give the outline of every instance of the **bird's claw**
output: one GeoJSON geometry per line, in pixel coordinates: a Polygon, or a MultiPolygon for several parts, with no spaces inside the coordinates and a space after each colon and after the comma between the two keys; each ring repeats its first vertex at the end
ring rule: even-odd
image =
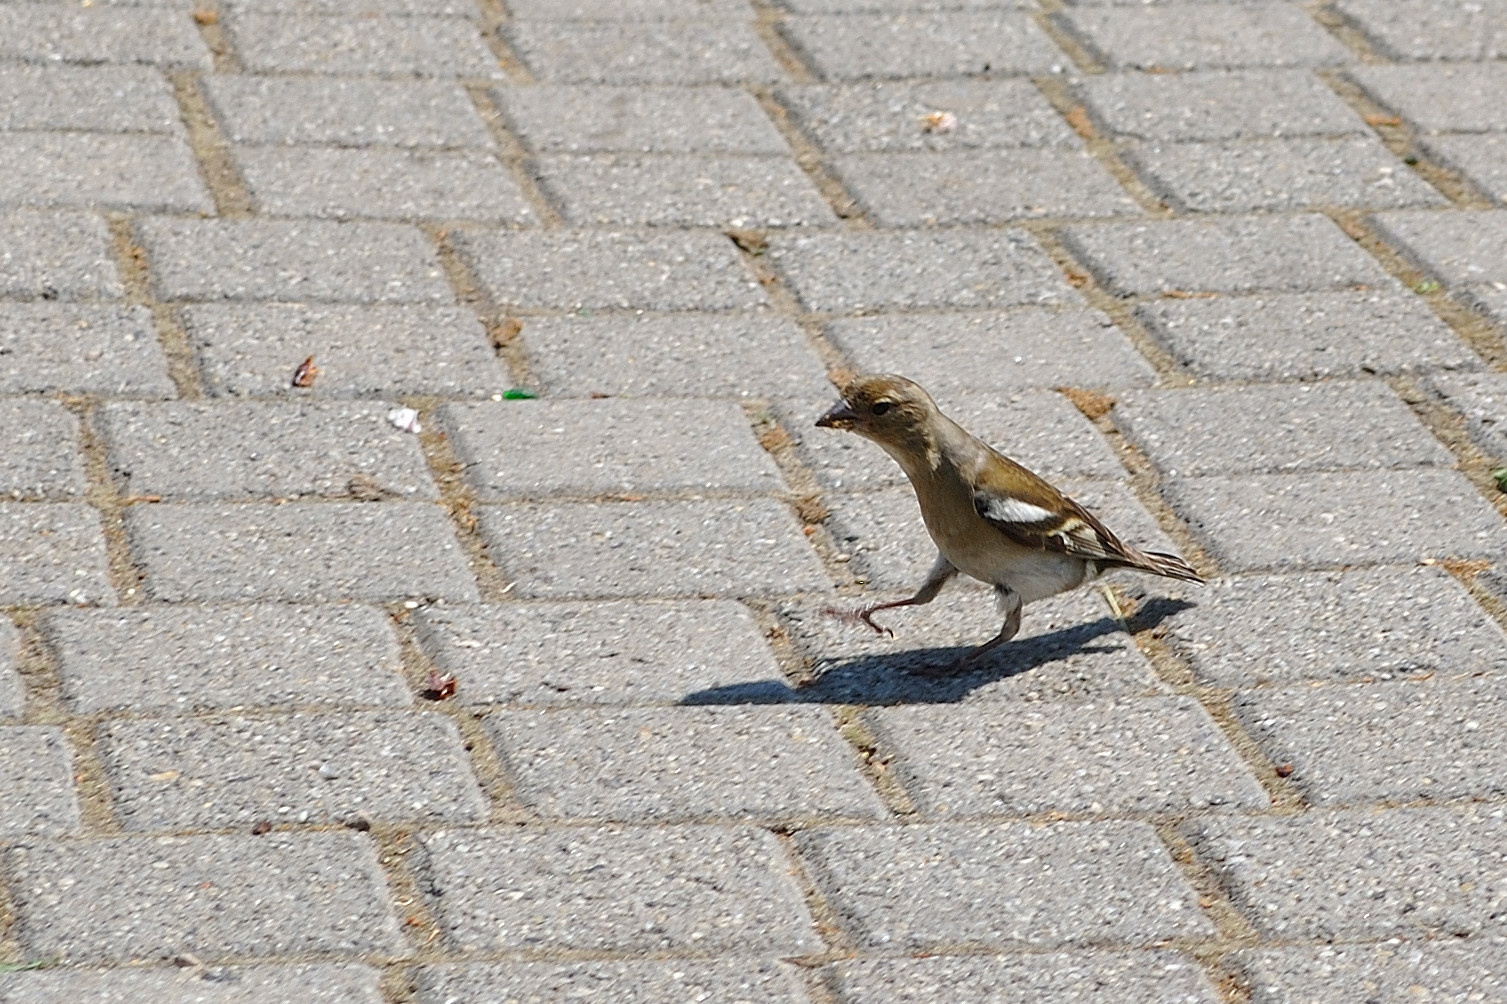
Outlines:
{"type": "Polygon", "coordinates": [[[825,614],[846,622],[853,623],[861,622],[866,625],[877,634],[894,637],[894,631],[873,621],[872,616],[876,608],[866,608],[850,611],[840,610],[834,607],[827,607],[822,610],[825,614]]]}
{"type": "Polygon", "coordinates": [[[857,611],[857,617],[877,634],[884,635],[893,638],[894,634],[893,630],[885,626],[879,625],[872,620],[873,609],[869,608],[857,611]]]}

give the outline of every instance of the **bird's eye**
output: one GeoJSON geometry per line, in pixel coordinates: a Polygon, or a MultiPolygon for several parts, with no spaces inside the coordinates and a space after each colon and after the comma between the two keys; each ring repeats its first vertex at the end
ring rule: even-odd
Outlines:
{"type": "Polygon", "coordinates": [[[891,401],[881,401],[876,403],[872,406],[871,410],[874,415],[883,415],[890,411],[893,406],[891,401]]]}

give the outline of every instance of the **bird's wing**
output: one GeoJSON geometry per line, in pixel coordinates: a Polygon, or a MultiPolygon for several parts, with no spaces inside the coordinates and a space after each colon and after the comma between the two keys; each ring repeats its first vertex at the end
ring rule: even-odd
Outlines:
{"type": "Polygon", "coordinates": [[[1125,545],[1092,514],[1032,472],[992,450],[991,462],[982,464],[973,480],[973,503],[979,516],[1017,544],[1034,549],[1060,551],[1086,560],[1113,564],[1135,562],[1125,545]]]}

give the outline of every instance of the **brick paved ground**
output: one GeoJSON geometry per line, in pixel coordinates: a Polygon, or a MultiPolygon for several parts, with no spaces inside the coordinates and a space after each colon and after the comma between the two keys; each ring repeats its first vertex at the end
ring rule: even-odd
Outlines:
{"type": "Polygon", "coordinates": [[[1078,0],[0,0],[0,858],[0,1001],[6,1004],[547,1001],[946,1004],[1013,1001],[1268,1004],[1507,1000],[1507,577],[1507,507],[1489,475],[1507,453],[1507,2],[1444,0],[1128,4],[1078,0]],[[919,378],[975,430],[1070,489],[1134,541],[1182,550],[1211,580],[1205,588],[1128,577],[1029,609],[1022,637],[970,676],[926,681],[906,672],[994,633],[989,595],[962,585],[877,638],[823,613],[913,585],[931,556],[908,489],[873,446],[810,426],[832,399],[829,374],[887,368],[919,378]],[[454,673],[456,696],[434,702],[430,673],[454,673]],[[400,405],[418,411],[417,434],[387,420],[400,405]],[[292,387],[294,369],[314,356],[313,386],[292,387]]]}

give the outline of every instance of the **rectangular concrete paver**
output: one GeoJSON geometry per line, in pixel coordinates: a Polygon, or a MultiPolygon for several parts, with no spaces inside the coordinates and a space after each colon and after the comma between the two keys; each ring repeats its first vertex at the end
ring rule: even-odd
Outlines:
{"type": "Polygon", "coordinates": [[[58,969],[0,975],[0,1000],[8,1004],[106,1004],[113,1001],[148,1000],[161,1004],[277,1004],[290,998],[342,1004],[381,1004],[378,970],[356,963],[314,963],[249,966],[170,968],[58,969]]]}
{"type": "Polygon", "coordinates": [[[310,953],[402,957],[410,952],[388,902],[388,891],[370,839],[352,833],[307,832],[295,834],[142,837],[14,842],[6,851],[2,864],[19,921],[13,931],[27,957],[71,961],[126,961],[139,958],[168,959],[185,952],[206,961],[221,957],[252,958],[310,953]]]}
{"type": "Polygon", "coordinates": [[[820,708],[694,707],[655,709],[522,710],[492,712],[483,721],[523,801],[547,818],[628,822],[671,822],[729,820],[787,823],[838,818],[874,820],[886,817],[888,812],[859,771],[857,755],[840,736],[829,714],[820,708]]]}
{"type": "Polygon", "coordinates": [[[61,610],[46,615],[40,630],[57,659],[67,708],[82,715],[117,709],[165,714],[235,707],[409,705],[413,699],[403,680],[400,652],[391,626],[380,611],[358,605],[293,607],[276,603],[228,607],[180,606],[105,610],[61,610]]]}
{"type": "Polygon", "coordinates": [[[1285,473],[1322,470],[1433,467],[1451,467],[1456,462],[1389,387],[1380,380],[1315,384],[1255,386],[1237,388],[1130,391],[1121,395],[1113,413],[1115,423],[1168,477],[1252,473],[1285,473]]]}
{"type": "Polygon", "coordinates": [[[1211,922],[1198,910],[1195,896],[1148,825],[1118,821],[1101,823],[1062,823],[1039,827],[1024,823],[923,825],[853,828],[812,828],[797,834],[796,845],[811,867],[817,883],[863,951],[931,952],[944,945],[984,948],[1049,948],[1072,944],[1139,944],[1161,938],[1198,937],[1214,933],[1211,922]]]}
{"type": "Polygon", "coordinates": [[[466,478],[483,500],[629,492],[667,492],[687,490],[779,491],[784,485],[774,461],[760,447],[742,410],[731,401],[610,399],[581,401],[491,402],[446,405],[442,420],[465,467],[466,478]]]}
{"type": "Polygon", "coordinates": [[[159,297],[171,300],[270,300],[374,303],[383,302],[450,303],[454,299],[432,245],[417,228],[390,224],[311,221],[236,221],[149,218],[136,223],[136,236],[146,250],[154,287],[159,297]]]}
{"type": "Polygon", "coordinates": [[[538,388],[549,395],[575,398],[592,396],[768,398],[795,393],[815,396],[830,389],[822,362],[804,333],[789,319],[765,312],[742,312],[733,314],[701,315],[680,314],[591,317],[541,318],[527,322],[521,334],[538,388]]]}
{"type": "Polygon", "coordinates": [[[1155,381],[1155,372],[1107,316],[1096,310],[1027,307],[1008,311],[955,313],[892,314],[829,321],[825,329],[861,372],[896,372],[912,378],[934,394],[1009,393],[1029,388],[1083,387],[1104,388],[1147,386],[1155,381]]]}
{"type": "Polygon", "coordinates": [[[739,703],[756,703],[785,696],[789,690],[757,623],[748,609],[726,600],[675,602],[631,600],[587,603],[556,602],[430,607],[418,612],[416,622],[421,648],[442,670],[458,677],[458,699],[468,704],[514,704],[528,706],[567,706],[633,704],[676,704],[713,689],[742,699],[739,703]]]}
{"type": "Polygon", "coordinates": [[[576,230],[570,231],[454,230],[449,238],[495,303],[504,307],[582,309],[715,310],[757,307],[768,301],[762,287],[743,263],[734,245],[722,234],[709,231],[658,231],[576,230]]]}
{"type": "Polygon", "coordinates": [[[978,955],[859,959],[835,963],[831,969],[843,1000],[861,1004],[904,1004],[925,999],[944,985],[950,1000],[961,1004],[981,1004],[1008,999],[1050,1000],[1059,1004],[1091,1004],[1109,993],[1125,1004],[1213,1004],[1220,999],[1195,961],[1174,951],[1128,953],[1070,952],[1001,956],[978,955]]]}
{"type": "Polygon", "coordinates": [[[1206,548],[1230,571],[1287,570],[1380,563],[1410,564],[1424,558],[1497,556],[1507,550],[1507,531],[1500,516],[1458,472],[1422,470],[1192,478],[1169,482],[1163,490],[1206,548]]]}
{"type": "Polygon", "coordinates": [[[80,497],[85,491],[85,477],[79,445],[79,422],[73,414],[56,401],[43,400],[7,399],[0,402],[0,425],[12,431],[0,447],[0,495],[16,499],[68,499],[80,497]]]}
{"type": "Polygon", "coordinates": [[[114,605],[115,597],[108,572],[105,544],[99,515],[90,507],[75,503],[32,503],[0,502],[0,603],[7,605],[47,605],[60,603],[114,605]]]}
{"type": "Polygon", "coordinates": [[[729,87],[608,86],[533,85],[496,88],[491,92],[506,120],[528,148],[539,153],[616,153],[789,154],[789,147],[751,94],[729,87]]]}
{"type": "Polygon", "coordinates": [[[407,394],[436,394],[451,397],[482,397],[501,392],[511,383],[475,315],[467,309],[413,305],[365,305],[242,304],[191,305],[180,313],[201,363],[207,391],[213,396],[294,396],[390,398],[407,394]],[[312,355],[320,371],[311,388],[292,388],[291,379],[304,359],[312,355]]]}
{"type": "Polygon", "coordinates": [[[1426,151],[1438,161],[1462,173],[1481,192],[1498,204],[1507,201],[1507,169],[1502,165],[1507,152],[1507,133],[1486,133],[1463,135],[1444,135],[1427,138],[1422,144],[1426,151]]]}
{"type": "Polygon", "coordinates": [[[507,577],[517,581],[519,596],[561,599],[634,596],[711,596],[730,597],[826,590],[830,584],[813,550],[809,548],[793,514],[771,499],[741,501],[627,502],[487,506],[480,513],[480,529],[490,552],[507,577]]]}
{"type": "Polygon", "coordinates": [[[1025,12],[1013,11],[951,12],[932,13],[856,13],[792,17],[781,25],[781,32],[825,80],[846,80],[876,78],[955,77],[988,74],[1041,74],[1057,72],[1071,63],[1025,12]]]}
{"type": "Polygon", "coordinates": [[[479,599],[474,579],[442,509],[429,503],[309,503],[279,506],[262,503],[133,506],[127,513],[126,524],[136,558],[146,570],[146,590],[152,598],[165,602],[257,601],[310,602],[428,598],[473,602],[479,599]]]}
{"type": "Polygon", "coordinates": [[[1411,260],[1449,286],[1458,288],[1507,282],[1507,210],[1457,210],[1440,212],[1402,211],[1377,214],[1372,220],[1411,260]]]}
{"type": "Polygon", "coordinates": [[[551,83],[664,84],[684,85],[740,82],[773,83],[785,75],[749,22],[678,19],[640,22],[586,21],[531,21],[519,19],[504,27],[504,37],[538,78],[551,83]]]}
{"type": "Polygon", "coordinates": [[[38,302],[34,303],[7,303],[0,317],[0,391],[12,394],[58,392],[109,394],[159,398],[175,396],[174,384],[168,375],[167,362],[155,332],[152,314],[146,307],[38,302]]]}
{"type": "Polygon", "coordinates": [[[1438,374],[1429,379],[1429,387],[1455,411],[1464,416],[1466,426],[1476,444],[1491,457],[1498,459],[1507,458],[1507,387],[1507,378],[1495,373],[1469,373],[1465,374],[1438,374]]]}
{"type": "Polygon", "coordinates": [[[106,722],[98,731],[100,754],[111,781],[114,808],[125,830],[173,830],[248,827],[259,820],[273,823],[348,822],[363,817],[370,823],[437,823],[482,822],[489,807],[472,773],[455,723],[444,715],[388,711],[277,717],[165,719],[106,722]]]}
{"type": "Polygon", "coordinates": [[[1087,44],[1091,51],[1112,68],[1158,69],[1163,71],[1256,66],[1325,66],[1349,62],[1353,57],[1300,7],[1276,2],[1186,4],[1182,5],[1075,7],[1061,17],[1064,25],[1087,44]]]}
{"type": "MultiPolygon", "coordinates": [[[[1490,95],[1507,87],[1507,66],[1497,63],[1435,63],[1350,67],[1347,73],[1378,101],[1396,111],[1419,129],[1434,131],[1484,132],[1507,130],[1507,110],[1490,95]]],[[[1441,4],[1435,13],[1450,9],[1441,4]]]]}
{"type": "Polygon", "coordinates": [[[1507,669],[1507,635],[1472,599],[1462,586],[1440,567],[1413,567],[1247,577],[1213,582],[1186,595],[1195,604],[1169,619],[1167,638],[1192,665],[1201,682],[1239,688],[1319,682],[1371,681],[1434,674],[1449,678],[1500,673],[1507,669]]]}
{"type": "Polygon", "coordinates": [[[143,132],[181,135],[183,125],[171,85],[164,73],[146,66],[89,66],[12,64],[0,68],[0,126],[7,130],[72,129],[106,132],[143,132]]]}
{"type": "Polygon", "coordinates": [[[1250,982],[1252,1004],[1281,1004],[1298,998],[1318,1004],[1340,1004],[1352,1000],[1358,987],[1380,1004],[1405,1004],[1420,997],[1441,1000],[1489,1000],[1507,993],[1507,952],[1499,943],[1425,941],[1378,945],[1334,946],[1242,950],[1231,958],[1250,982]]]}
{"type": "Polygon", "coordinates": [[[1198,853],[1217,873],[1246,918],[1266,937],[1323,941],[1364,939],[1485,936],[1500,933],[1500,895],[1507,873],[1506,824],[1499,808],[1316,811],[1300,816],[1260,818],[1207,817],[1184,826],[1198,853]]]}
{"type": "Polygon", "coordinates": [[[747,1001],[759,1004],[808,1004],[809,1000],[797,971],[791,964],[768,960],[681,960],[667,961],[519,962],[427,965],[418,971],[420,1004],[449,1004],[485,1000],[498,994],[513,994],[523,1000],[545,1000],[557,995],[610,993],[615,1004],[658,1004],[667,1000],[747,1001]]]}
{"type": "Polygon", "coordinates": [[[897,231],[779,235],[770,242],[769,258],[807,309],[820,312],[870,311],[881,307],[998,307],[1023,304],[1080,304],[1082,299],[1033,237],[1024,231],[897,231]]]}
{"type": "Polygon", "coordinates": [[[1507,30],[1503,29],[1501,0],[1486,0],[1482,3],[1458,4],[1443,0],[1429,0],[1401,5],[1384,0],[1338,0],[1336,7],[1348,20],[1357,25],[1384,55],[1406,60],[1459,59],[1496,59],[1507,55],[1507,30]]]}
{"type": "MultiPolygon", "coordinates": [[[[9,132],[0,154],[0,208],[24,206],[96,208],[109,210],[213,213],[214,204],[202,183],[192,151],[181,138],[155,135],[121,135],[79,132],[9,132]]],[[[5,38],[4,14],[23,5],[0,5],[0,38],[5,38]]]]}
{"type": "Polygon", "coordinates": [[[654,828],[484,829],[430,832],[419,838],[426,857],[419,867],[433,892],[432,904],[448,943],[463,951],[566,949],[628,953],[650,952],[793,955],[822,948],[783,850],[770,832],[749,827],[679,826],[654,828]]]}
{"type": "Polygon", "coordinates": [[[75,794],[72,756],[63,733],[56,726],[18,726],[2,725],[0,731],[0,839],[13,840],[29,835],[52,836],[79,830],[80,814],[75,794]]]}
{"type": "Polygon", "coordinates": [[[186,10],[100,4],[91,8],[49,3],[10,3],[0,6],[0,58],[48,64],[144,63],[168,68],[209,71],[212,57],[186,10]]]}
{"type": "Polygon", "coordinates": [[[226,27],[246,67],[253,72],[404,76],[409,77],[502,77],[502,71],[481,38],[479,26],[471,18],[312,16],[265,15],[235,10],[226,27]]]}
{"type": "Polygon", "coordinates": [[[111,253],[111,237],[103,219],[96,215],[70,212],[24,211],[0,214],[0,240],[8,251],[0,260],[0,295],[29,299],[109,299],[122,297],[123,291],[111,253]]]}
{"type": "Polygon", "coordinates": [[[895,754],[893,765],[925,818],[938,819],[977,816],[1024,816],[1053,811],[1080,813],[1147,813],[1228,808],[1260,809],[1268,805],[1268,797],[1201,706],[1188,697],[1172,697],[1090,703],[1044,702],[1026,709],[995,704],[960,708],[938,705],[887,708],[872,713],[871,720],[884,747],[895,754]]]}
{"type": "Polygon", "coordinates": [[[217,402],[114,403],[100,410],[98,422],[107,445],[111,471],[124,494],[178,501],[240,500],[258,498],[294,499],[309,496],[344,498],[378,495],[404,499],[435,499],[439,497],[416,437],[395,428],[387,416],[393,405],[383,402],[217,402]]]}

